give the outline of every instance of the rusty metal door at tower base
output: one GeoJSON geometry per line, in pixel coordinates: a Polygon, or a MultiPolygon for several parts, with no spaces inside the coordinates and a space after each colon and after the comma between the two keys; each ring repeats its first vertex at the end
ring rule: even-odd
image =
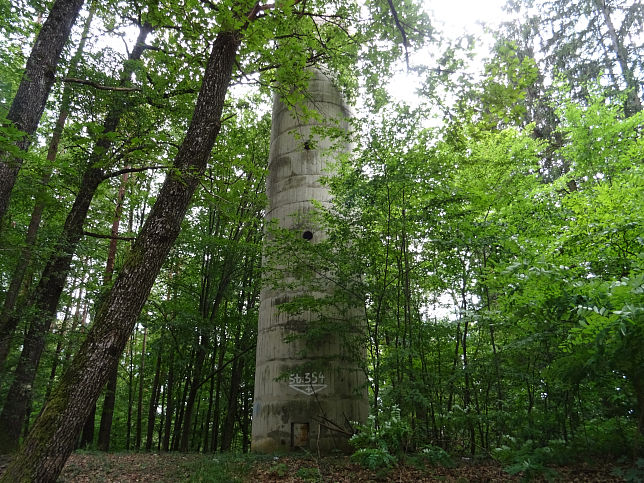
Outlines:
{"type": "Polygon", "coordinates": [[[309,423],[291,423],[291,447],[295,448],[300,447],[308,448],[309,444],[309,423]]]}

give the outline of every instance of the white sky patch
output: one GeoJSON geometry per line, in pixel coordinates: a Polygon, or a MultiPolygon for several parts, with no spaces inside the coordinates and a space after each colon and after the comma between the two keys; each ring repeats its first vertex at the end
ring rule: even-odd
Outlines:
{"type": "MultiPolygon", "coordinates": [[[[423,6],[436,30],[436,36],[452,42],[467,35],[473,35],[479,39],[476,46],[477,58],[468,66],[471,73],[475,75],[482,73],[483,69],[483,59],[489,52],[493,44],[492,34],[485,32],[485,26],[494,31],[500,23],[508,19],[508,14],[502,10],[506,0],[426,0],[423,6]]],[[[395,100],[410,103],[415,106],[423,101],[415,95],[416,90],[421,87],[422,79],[401,69],[400,73],[395,75],[390,85],[389,91],[395,100]]],[[[437,42],[432,42],[422,51],[416,52],[410,60],[410,64],[424,64],[431,67],[441,52],[441,48],[437,42]]]]}
{"type": "Polygon", "coordinates": [[[425,10],[429,13],[432,20],[438,28],[444,31],[446,35],[454,38],[467,33],[475,33],[481,31],[481,22],[491,25],[497,24],[504,19],[505,15],[502,8],[506,0],[452,0],[448,1],[438,0],[430,0],[425,2],[425,10]]]}

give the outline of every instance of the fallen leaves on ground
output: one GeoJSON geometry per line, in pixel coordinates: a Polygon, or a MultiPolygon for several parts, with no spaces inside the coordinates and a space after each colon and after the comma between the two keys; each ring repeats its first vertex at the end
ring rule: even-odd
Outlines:
{"type": "MultiPolygon", "coordinates": [[[[293,483],[306,482],[425,482],[436,481],[459,482],[488,482],[521,481],[521,475],[508,475],[496,461],[474,462],[464,459],[456,466],[451,468],[428,466],[409,463],[385,470],[369,470],[345,457],[333,457],[317,458],[311,455],[303,455],[264,457],[226,455],[165,453],[119,453],[77,452],[69,458],[59,481],[67,483],[104,482],[169,482],[188,481],[293,483]]],[[[621,480],[611,475],[612,465],[606,464],[594,466],[586,464],[578,464],[573,466],[555,468],[559,481],[574,482],[608,482],[621,480]]]]}

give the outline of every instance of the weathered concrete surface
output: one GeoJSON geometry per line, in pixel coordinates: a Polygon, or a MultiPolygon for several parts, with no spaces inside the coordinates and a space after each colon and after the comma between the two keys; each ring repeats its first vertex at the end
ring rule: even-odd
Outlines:
{"type": "MultiPolygon", "coordinates": [[[[368,406],[365,376],[354,357],[350,357],[342,334],[330,334],[313,349],[306,349],[301,338],[285,343],[285,338],[315,323],[315,315],[311,313],[292,315],[279,311],[279,305],[299,295],[298,290],[286,291],[265,287],[261,293],[252,430],[252,450],[259,452],[289,451],[304,448],[315,451],[328,452],[334,449],[348,450],[347,437],[331,427],[347,428],[347,422],[366,421],[368,406]],[[315,368],[303,369],[303,363],[315,368]]],[[[346,144],[337,149],[337,141],[320,137],[316,132],[316,126],[331,125],[348,132],[350,113],[339,92],[324,74],[317,70],[312,72],[305,107],[321,114],[317,119],[302,115],[302,109],[289,110],[276,95],[274,100],[269,169],[267,184],[268,205],[266,221],[276,220],[280,227],[311,233],[311,244],[326,236],[316,227],[306,225],[306,215],[313,207],[312,201],[328,204],[331,199],[328,189],[320,184],[320,178],[329,174],[326,170],[335,153],[351,149],[346,144]]],[[[356,324],[355,318],[351,317],[347,324],[356,324]]]]}

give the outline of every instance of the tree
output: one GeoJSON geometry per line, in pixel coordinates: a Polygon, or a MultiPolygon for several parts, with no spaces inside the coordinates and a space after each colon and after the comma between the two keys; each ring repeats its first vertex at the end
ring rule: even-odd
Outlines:
{"type": "MultiPolygon", "coordinates": [[[[49,329],[56,312],[61,294],[64,287],[76,247],[83,235],[83,226],[89,210],[92,199],[99,185],[105,179],[101,162],[112,143],[110,136],[116,129],[124,112],[122,101],[118,101],[107,114],[104,124],[104,130],[89,157],[86,169],[83,174],[79,191],[65,222],[62,233],[54,250],[43,271],[42,275],[33,295],[33,309],[27,312],[30,317],[25,341],[12,384],[0,417],[0,452],[13,450],[18,447],[19,431],[28,405],[31,399],[31,390],[49,329]]],[[[150,24],[143,24],[137,42],[130,56],[130,61],[138,61],[145,50],[145,39],[152,29],[150,24]]],[[[121,81],[124,85],[132,75],[132,68],[130,63],[122,72],[121,81]]]]}
{"type": "MultiPolygon", "coordinates": [[[[37,128],[53,83],[57,67],[63,48],[66,43],[77,16],[84,2],[83,0],[57,0],[52,6],[48,17],[36,38],[21,81],[8,113],[7,120],[23,133],[16,144],[19,150],[27,151],[37,128]]],[[[12,152],[5,147],[0,152],[0,223],[7,210],[10,196],[22,161],[18,152],[12,152]]]]}
{"type": "Polygon", "coordinates": [[[615,92],[627,92],[624,108],[627,115],[632,115],[642,109],[638,79],[642,71],[642,48],[634,36],[634,32],[641,31],[643,14],[642,5],[630,0],[538,0],[525,5],[513,4],[515,9],[520,10],[523,5],[540,13],[537,19],[527,19],[526,24],[537,23],[543,51],[546,55],[546,65],[557,75],[564,76],[579,100],[588,96],[587,85],[594,82],[599,76],[603,76],[615,92]]]}

